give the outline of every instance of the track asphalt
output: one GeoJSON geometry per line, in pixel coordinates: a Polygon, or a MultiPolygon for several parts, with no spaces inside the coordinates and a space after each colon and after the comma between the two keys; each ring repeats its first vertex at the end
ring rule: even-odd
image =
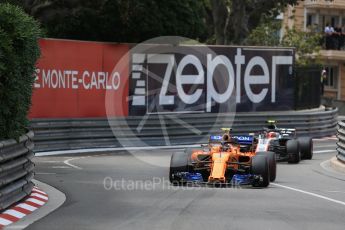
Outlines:
{"type": "Polygon", "coordinates": [[[192,188],[182,187],[171,187],[168,182],[168,167],[171,155],[174,151],[181,152],[182,149],[147,150],[137,151],[132,155],[123,151],[100,154],[87,153],[80,155],[45,156],[35,158],[37,179],[54,187],[65,193],[67,200],[61,207],[47,216],[31,225],[27,229],[38,230],[83,229],[98,230],[169,229],[175,230],[191,229],[206,230],[229,229],[282,229],[287,230],[294,229],[313,230],[322,229],[343,230],[345,225],[345,174],[335,171],[329,166],[329,159],[336,155],[336,149],[335,140],[331,139],[314,140],[314,159],[309,161],[302,161],[297,165],[292,165],[285,163],[279,163],[277,170],[277,180],[266,189],[254,189],[250,187],[216,188],[196,187],[192,188]]]}

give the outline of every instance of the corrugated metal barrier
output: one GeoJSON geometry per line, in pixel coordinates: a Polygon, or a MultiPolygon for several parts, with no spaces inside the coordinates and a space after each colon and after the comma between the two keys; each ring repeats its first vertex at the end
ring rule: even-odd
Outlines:
{"type": "Polygon", "coordinates": [[[344,163],[345,163],[345,122],[343,121],[339,121],[338,124],[338,132],[337,136],[338,136],[337,148],[338,154],[337,156],[338,160],[344,163]]]}
{"type": "Polygon", "coordinates": [[[10,140],[0,141],[0,211],[19,201],[30,194],[34,185],[31,181],[34,176],[34,163],[32,162],[34,145],[32,140],[34,135],[32,131],[24,135],[19,138],[19,143],[15,140],[10,140]]]}
{"type": "Polygon", "coordinates": [[[153,115],[145,117],[134,117],[109,119],[104,118],[86,119],[60,119],[56,120],[36,119],[31,121],[31,128],[35,133],[35,151],[63,150],[72,149],[113,147],[132,146],[147,146],[172,145],[204,143],[207,139],[209,134],[213,132],[218,132],[221,127],[225,127],[232,126],[234,134],[246,134],[261,130],[267,119],[274,119],[278,121],[278,127],[296,128],[298,136],[304,136],[321,137],[335,134],[337,125],[337,108],[324,109],[299,111],[275,112],[241,113],[231,114],[197,114],[153,115]]]}

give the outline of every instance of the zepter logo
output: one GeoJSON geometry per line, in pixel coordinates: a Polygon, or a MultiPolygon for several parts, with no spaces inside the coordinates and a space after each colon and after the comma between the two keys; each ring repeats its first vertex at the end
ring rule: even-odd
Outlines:
{"type": "MultiPolygon", "coordinates": [[[[291,106],[293,94],[293,78],[292,69],[294,53],[292,49],[271,49],[247,47],[229,47],[200,45],[195,41],[180,37],[159,37],[134,46],[121,60],[115,67],[113,72],[124,72],[129,69],[129,82],[120,82],[129,85],[129,95],[127,99],[130,117],[126,119],[114,119],[108,115],[108,121],[117,140],[121,146],[126,147],[129,152],[147,162],[153,164],[151,153],[145,154],[141,152],[131,151],[132,147],[144,147],[148,148],[162,144],[167,146],[206,142],[211,133],[218,132],[220,127],[232,127],[236,109],[241,107],[241,111],[250,112],[266,106],[278,108],[283,105],[287,107],[291,106]],[[279,85],[280,92],[276,89],[279,85]]],[[[123,103],[115,100],[115,92],[108,91],[106,95],[106,106],[107,114],[114,114],[115,105],[123,103]]]]}
{"type": "MultiPolygon", "coordinates": [[[[116,65],[113,72],[124,72],[130,61],[129,80],[120,84],[128,84],[130,89],[128,99],[129,113],[130,117],[121,119],[108,116],[108,122],[118,143],[139,159],[153,165],[162,166],[162,162],[156,162],[152,160],[152,154],[149,152],[133,150],[133,147],[142,147],[146,149],[162,144],[167,146],[183,144],[187,141],[180,138],[178,133],[182,132],[181,136],[193,136],[189,142],[198,143],[207,141],[210,133],[214,132],[224,125],[231,127],[236,111],[236,103],[235,76],[233,67],[228,62],[225,56],[216,54],[213,50],[190,39],[179,37],[159,37],[139,44],[133,47],[116,65]],[[202,114],[212,112],[211,116],[202,118],[202,114]],[[199,119],[207,119],[205,123],[195,122],[199,119]]],[[[106,108],[107,114],[114,114],[115,104],[123,103],[115,100],[116,92],[109,90],[106,94],[106,108]]]]}

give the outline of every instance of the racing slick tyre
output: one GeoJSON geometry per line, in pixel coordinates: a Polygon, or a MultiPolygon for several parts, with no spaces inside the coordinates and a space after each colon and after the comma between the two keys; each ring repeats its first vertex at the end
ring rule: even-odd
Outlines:
{"type": "Polygon", "coordinates": [[[266,151],[268,152],[257,152],[256,156],[257,155],[265,155],[267,157],[269,166],[270,176],[270,182],[274,182],[276,178],[276,157],[274,152],[266,151]]]}
{"type": "Polygon", "coordinates": [[[299,145],[301,154],[301,158],[304,159],[311,160],[313,156],[313,142],[311,138],[309,137],[301,137],[303,138],[298,138],[299,145]]]}
{"type": "Polygon", "coordinates": [[[288,159],[288,163],[293,164],[298,164],[300,162],[301,158],[300,150],[299,149],[299,145],[298,141],[293,139],[294,140],[288,140],[286,143],[286,150],[289,158],[288,159]]]}
{"type": "Polygon", "coordinates": [[[181,178],[180,178],[175,175],[178,173],[185,172],[189,172],[189,168],[188,163],[192,153],[193,149],[189,148],[187,148],[183,153],[179,153],[175,152],[171,157],[169,175],[169,179],[172,184],[177,185],[181,184],[182,183],[181,178]]]}
{"type": "Polygon", "coordinates": [[[253,183],[253,187],[266,187],[269,185],[270,181],[270,177],[269,166],[267,156],[261,155],[257,155],[252,158],[252,174],[261,176],[261,179],[258,181],[254,181],[253,183]]]}

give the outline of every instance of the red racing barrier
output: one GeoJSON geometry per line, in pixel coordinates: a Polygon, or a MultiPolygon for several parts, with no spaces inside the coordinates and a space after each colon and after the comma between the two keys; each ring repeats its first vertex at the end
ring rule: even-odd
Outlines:
{"type": "Polygon", "coordinates": [[[32,107],[29,115],[30,119],[35,118],[72,118],[95,117],[107,117],[105,106],[105,95],[110,90],[114,101],[114,105],[113,113],[107,115],[118,117],[128,116],[128,104],[126,99],[128,95],[128,80],[129,72],[128,68],[129,64],[128,56],[129,46],[125,44],[117,44],[89,42],[48,39],[42,39],[39,41],[41,49],[41,57],[38,62],[36,80],[34,86],[34,91],[32,99],[32,107]],[[125,64],[125,68],[118,69],[114,69],[117,64],[120,60],[125,64]]]}

